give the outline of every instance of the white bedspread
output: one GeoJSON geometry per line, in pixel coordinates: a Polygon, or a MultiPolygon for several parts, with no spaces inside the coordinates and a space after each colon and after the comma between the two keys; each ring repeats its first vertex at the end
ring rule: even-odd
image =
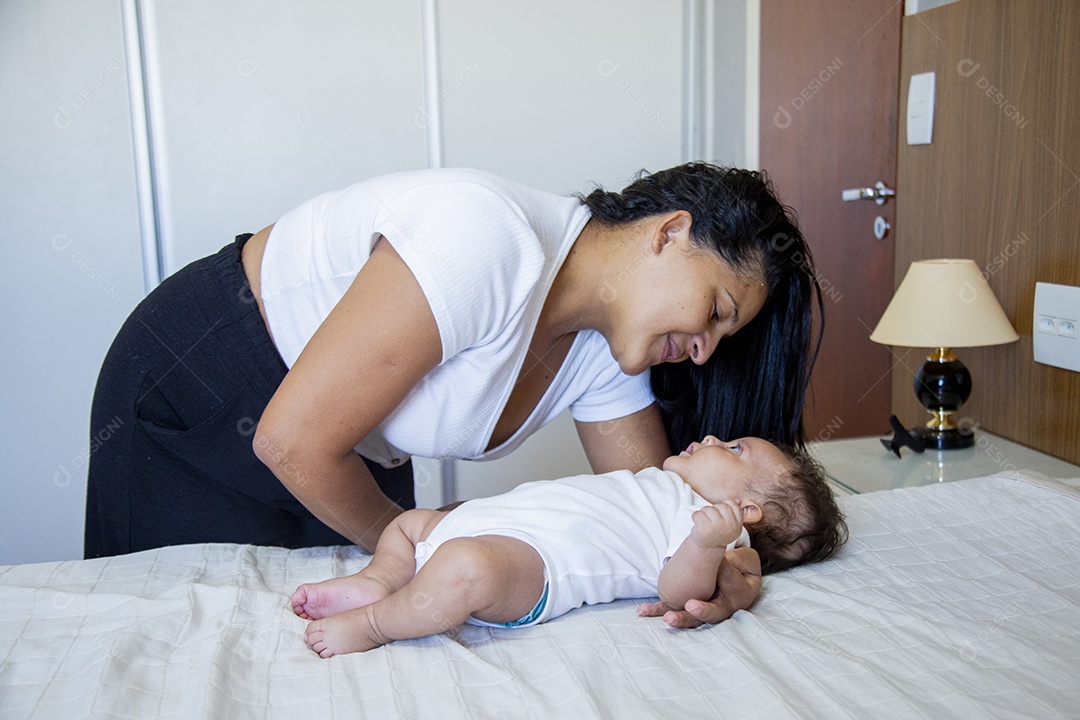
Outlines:
{"type": "Polygon", "coordinates": [[[351,548],[298,551],[230,545],[182,546],[111,559],[0,567],[0,717],[204,717],[233,719],[267,717],[425,717],[648,718],[1076,717],[1080,703],[1080,492],[1031,474],[1014,474],[844,498],[853,539],[835,560],[768,577],[755,607],[715,627],[676,632],[655,619],[637,618],[631,600],[579,610],[542,626],[508,631],[466,626],[434,638],[396,643],[368,653],[322,660],[304,647],[303,622],[287,609],[287,596],[298,584],[356,571],[368,557],[351,548]]]}

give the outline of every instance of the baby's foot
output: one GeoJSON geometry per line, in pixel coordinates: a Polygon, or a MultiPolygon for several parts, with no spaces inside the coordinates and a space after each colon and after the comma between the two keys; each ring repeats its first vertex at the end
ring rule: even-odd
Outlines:
{"type": "Polygon", "coordinates": [[[342,612],[359,608],[377,601],[390,594],[388,588],[382,583],[359,574],[350,576],[332,579],[318,583],[301,585],[291,596],[292,609],[300,618],[311,620],[319,620],[342,612]]]}
{"type": "Polygon", "coordinates": [[[334,655],[352,652],[364,652],[378,647],[390,641],[379,633],[373,619],[371,605],[362,608],[342,613],[309,623],[305,633],[305,641],[309,648],[325,659],[334,655]]]}

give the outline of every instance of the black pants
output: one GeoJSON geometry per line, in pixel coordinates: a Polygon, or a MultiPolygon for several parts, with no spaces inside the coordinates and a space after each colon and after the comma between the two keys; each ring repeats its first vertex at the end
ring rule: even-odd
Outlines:
{"type": "MultiPolygon", "coordinates": [[[[288,371],[267,331],[244,275],[239,252],[250,235],[243,235],[214,255],[194,262],[164,281],[140,303],[121,329],[105,358],[93,400],[84,554],[88,558],[121,554],[160,546],[205,542],[229,542],[296,547],[350,543],[306,510],[254,454],[252,443],[257,421],[288,371]]],[[[411,463],[389,470],[368,461],[367,465],[384,493],[403,508],[415,507],[411,463]]]]}

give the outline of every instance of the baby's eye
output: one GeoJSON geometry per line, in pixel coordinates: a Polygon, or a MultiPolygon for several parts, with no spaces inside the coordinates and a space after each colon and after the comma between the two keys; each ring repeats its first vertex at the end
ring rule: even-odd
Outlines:
{"type": "Polygon", "coordinates": [[[728,446],[730,450],[731,450],[737,454],[741,454],[741,446],[738,442],[728,446]]]}

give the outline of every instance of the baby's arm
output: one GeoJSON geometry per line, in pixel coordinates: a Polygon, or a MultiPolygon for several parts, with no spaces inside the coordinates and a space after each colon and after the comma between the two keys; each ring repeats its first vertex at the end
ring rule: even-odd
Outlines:
{"type": "Polygon", "coordinates": [[[709,600],[716,591],[719,572],[728,545],[737,539],[742,529],[741,510],[736,503],[726,502],[705,506],[692,515],[694,526],[691,532],[661,570],[658,585],[658,593],[662,603],[671,609],[683,610],[688,600],[709,600]]]}
{"type": "Polygon", "coordinates": [[[748,609],[760,593],[762,582],[759,555],[752,548],[738,548],[727,551],[721,563],[717,578],[718,588],[710,600],[688,600],[684,610],[673,609],[661,602],[644,603],[638,606],[638,614],[647,617],[663,616],[665,623],[676,628],[694,628],[704,623],[715,624],[727,619],[737,611],[748,609]]]}

